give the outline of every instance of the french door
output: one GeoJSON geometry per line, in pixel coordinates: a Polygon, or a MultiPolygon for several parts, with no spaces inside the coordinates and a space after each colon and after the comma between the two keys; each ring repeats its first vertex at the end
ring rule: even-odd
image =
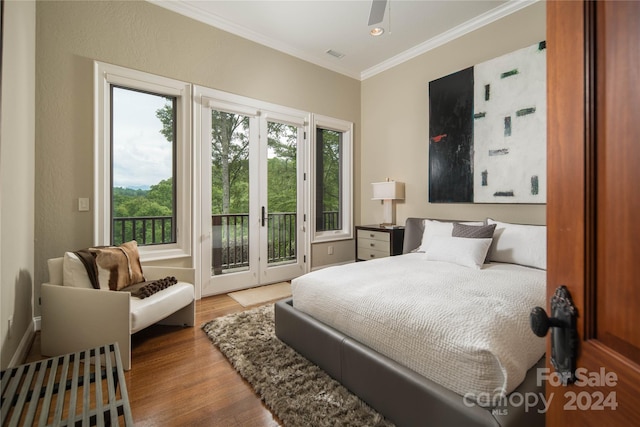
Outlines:
{"type": "Polygon", "coordinates": [[[200,118],[201,204],[201,242],[202,296],[212,295],[291,279],[304,273],[305,250],[304,143],[307,119],[300,113],[268,105],[271,109],[258,105],[255,101],[234,97],[238,102],[230,102],[227,95],[213,92],[199,96],[200,118]]]}

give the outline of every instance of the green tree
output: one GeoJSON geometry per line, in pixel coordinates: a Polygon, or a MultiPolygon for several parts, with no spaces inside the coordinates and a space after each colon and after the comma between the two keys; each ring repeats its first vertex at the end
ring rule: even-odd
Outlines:
{"type": "Polygon", "coordinates": [[[149,192],[148,190],[147,199],[156,203],[161,206],[166,207],[171,212],[173,209],[173,201],[174,197],[173,190],[172,178],[168,178],[159,182],[159,183],[151,186],[149,192]]]}
{"type": "MultiPolygon", "coordinates": [[[[249,119],[244,116],[217,111],[212,111],[212,204],[214,213],[248,213],[249,199],[248,187],[249,173],[249,119]]],[[[297,188],[296,164],[297,148],[297,127],[273,122],[269,122],[267,139],[269,152],[268,169],[269,207],[271,212],[295,212],[297,188]]]]}
{"type": "Polygon", "coordinates": [[[175,111],[176,97],[166,97],[165,100],[166,104],[160,109],[156,110],[156,116],[161,122],[163,126],[160,132],[168,141],[172,143],[174,142],[175,124],[176,123],[175,116],[175,111]]]}
{"type": "Polygon", "coordinates": [[[213,110],[212,115],[212,129],[211,136],[212,160],[212,208],[214,213],[224,214],[231,213],[248,213],[248,190],[247,186],[249,173],[248,157],[249,153],[249,117],[213,110]]]}
{"type": "Polygon", "coordinates": [[[317,129],[317,142],[316,146],[317,150],[316,166],[318,175],[316,181],[316,201],[318,209],[316,215],[316,230],[329,230],[340,229],[342,225],[339,214],[336,222],[327,222],[323,214],[329,212],[340,212],[341,208],[341,157],[342,133],[331,130],[323,129],[317,129]]]}
{"type": "Polygon", "coordinates": [[[297,144],[298,142],[297,127],[280,123],[268,122],[268,149],[271,154],[268,160],[268,186],[269,192],[268,196],[269,210],[272,212],[295,212],[297,200],[297,144]]]}
{"type": "Polygon", "coordinates": [[[172,196],[170,191],[161,192],[157,189],[166,189],[167,185],[166,181],[171,180],[165,180],[156,185],[152,186],[152,190],[138,190],[118,187],[113,189],[113,210],[115,218],[134,217],[163,216],[172,216],[172,196]]]}

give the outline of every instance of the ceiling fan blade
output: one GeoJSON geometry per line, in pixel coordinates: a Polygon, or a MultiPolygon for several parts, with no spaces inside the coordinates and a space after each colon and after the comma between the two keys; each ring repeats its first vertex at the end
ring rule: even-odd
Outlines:
{"type": "Polygon", "coordinates": [[[370,26],[379,23],[383,20],[386,8],[387,0],[372,0],[371,9],[368,24],[370,26]]]}

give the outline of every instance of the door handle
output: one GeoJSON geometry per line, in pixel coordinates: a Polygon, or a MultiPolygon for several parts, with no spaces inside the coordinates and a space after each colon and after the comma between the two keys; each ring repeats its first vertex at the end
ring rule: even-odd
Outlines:
{"type": "Polygon", "coordinates": [[[534,307],[530,314],[530,325],[533,332],[540,337],[546,336],[547,332],[551,328],[551,363],[555,370],[560,374],[563,384],[566,385],[575,381],[576,360],[578,341],[576,325],[577,310],[573,303],[568,289],[564,286],[559,286],[550,300],[552,318],[550,318],[542,307],[534,307]]]}
{"type": "Polygon", "coordinates": [[[266,210],[265,206],[262,206],[261,211],[261,225],[264,227],[268,219],[266,215],[266,210]]]}

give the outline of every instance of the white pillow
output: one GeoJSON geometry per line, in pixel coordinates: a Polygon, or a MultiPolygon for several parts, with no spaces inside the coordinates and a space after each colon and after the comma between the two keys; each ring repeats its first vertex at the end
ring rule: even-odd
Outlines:
{"type": "Polygon", "coordinates": [[[546,260],[546,226],[542,225],[526,225],[506,223],[487,219],[487,224],[496,224],[493,241],[488,256],[489,261],[497,262],[512,263],[546,270],[547,263],[546,260]]]}
{"type": "MultiPolygon", "coordinates": [[[[435,236],[451,236],[453,229],[453,222],[445,222],[434,220],[424,219],[424,229],[422,238],[421,245],[417,250],[419,252],[425,252],[431,238],[435,236]]],[[[484,225],[484,222],[461,222],[461,224],[470,225],[484,225]]]]}
{"type": "MultiPolygon", "coordinates": [[[[94,289],[92,285],[84,265],[77,255],[73,252],[65,252],[63,260],[63,285],[68,286],[91,289],[94,289]]],[[[106,277],[100,277],[99,283],[107,283],[107,287],[106,290],[108,290],[108,277],[110,273],[106,272],[106,277]]],[[[101,276],[105,274],[104,272],[100,272],[101,276]]]]}
{"type": "Polygon", "coordinates": [[[446,236],[433,236],[429,241],[425,249],[426,259],[436,261],[443,261],[477,269],[481,269],[492,241],[492,238],[466,238],[446,236]]]}
{"type": "Polygon", "coordinates": [[[84,265],[75,253],[71,252],[65,252],[63,260],[63,285],[66,286],[94,289],[90,281],[84,265]]]}

